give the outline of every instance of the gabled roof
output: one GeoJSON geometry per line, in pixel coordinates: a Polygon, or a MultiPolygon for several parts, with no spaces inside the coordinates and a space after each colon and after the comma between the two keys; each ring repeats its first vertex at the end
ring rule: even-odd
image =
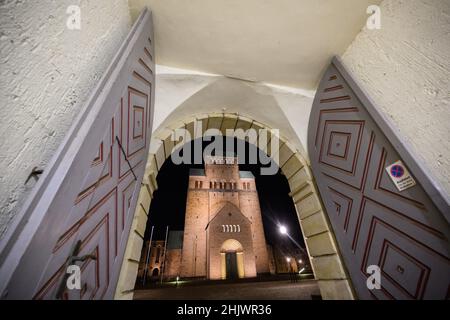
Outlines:
{"type": "Polygon", "coordinates": [[[238,210],[239,213],[248,221],[251,226],[252,222],[252,221],[243,214],[242,212],[237,206],[232,203],[228,201],[226,201],[222,207],[216,211],[214,217],[210,220],[205,228],[206,231],[208,229],[210,224],[217,218],[222,210],[227,206],[231,206],[238,210]]]}

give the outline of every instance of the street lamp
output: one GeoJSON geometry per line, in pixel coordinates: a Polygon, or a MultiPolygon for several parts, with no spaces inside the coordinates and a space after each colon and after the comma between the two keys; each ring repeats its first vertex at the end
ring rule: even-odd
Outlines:
{"type": "Polygon", "coordinates": [[[305,253],[305,251],[297,242],[296,240],[291,237],[288,233],[287,227],[283,225],[279,225],[278,228],[279,228],[279,232],[283,235],[288,237],[295,245],[305,253]]]}
{"type": "Polygon", "coordinates": [[[279,230],[281,234],[286,235],[287,233],[287,228],[285,226],[281,225],[280,227],[279,225],[279,230]]]}
{"type": "Polygon", "coordinates": [[[303,262],[303,260],[301,258],[298,262],[300,263],[298,264],[302,264],[303,262]]]}
{"type": "Polygon", "coordinates": [[[291,258],[290,257],[286,257],[287,264],[288,266],[288,270],[289,268],[288,272],[291,273],[291,258]]]}

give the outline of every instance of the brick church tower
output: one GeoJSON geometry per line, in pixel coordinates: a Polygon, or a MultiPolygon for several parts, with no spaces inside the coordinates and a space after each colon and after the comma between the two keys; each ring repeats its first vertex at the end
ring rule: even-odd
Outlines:
{"type": "Polygon", "coordinates": [[[191,169],[189,180],[189,188],[187,196],[184,236],[181,263],[181,277],[198,277],[212,279],[245,278],[252,277],[262,273],[269,273],[269,260],[263,227],[259,202],[254,176],[249,172],[239,171],[237,157],[207,157],[205,163],[205,170],[199,169],[191,169]]]}

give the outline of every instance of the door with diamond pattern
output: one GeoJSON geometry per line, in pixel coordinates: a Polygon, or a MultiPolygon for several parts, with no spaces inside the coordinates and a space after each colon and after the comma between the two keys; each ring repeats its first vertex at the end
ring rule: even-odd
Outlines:
{"type": "Polygon", "coordinates": [[[93,94],[50,164],[12,230],[1,245],[0,268],[0,291],[3,299],[112,299],[114,295],[146,164],[152,127],[154,98],[154,51],[151,13],[146,10],[140,16],[93,94]],[[68,260],[77,244],[79,249],[75,256],[90,256],[87,260],[74,262],[81,269],[80,289],[69,290],[65,285],[68,260]]]}
{"type": "Polygon", "coordinates": [[[353,80],[339,59],[335,58],[323,77],[315,97],[309,127],[308,147],[313,171],[325,207],[357,296],[362,299],[448,299],[450,286],[449,239],[450,234],[448,221],[450,212],[447,199],[441,195],[423,169],[414,159],[386,121],[378,114],[370,101],[353,80]],[[386,168],[400,160],[410,172],[417,185],[401,191],[395,186],[386,168]],[[370,290],[367,285],[369,266],[379,266],[381,273],[380,289],[370,290]]]}

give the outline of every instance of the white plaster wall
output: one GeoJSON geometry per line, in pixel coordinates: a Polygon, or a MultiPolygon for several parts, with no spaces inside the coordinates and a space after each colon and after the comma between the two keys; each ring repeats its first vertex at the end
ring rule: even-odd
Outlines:
{"type": "Polygon", "coordinates": [[[347,50],[343,57],[344,63],[358,79],[360,84],[368,93],[378,108],[392,120],[402,138],[411,146],[414,153],[424,164],[436,181],[441,184],[445,193],[450,194],[450,0],[386,0],[381,4],[382,24],[381,30],[363,30],[347,50]]]}
{"type": "Polygon", "coordinates": [[[309,161],[307,146],[308,131],[310,115],[315,94],[315,91],[309,91],[303,92],[303,90],[286,90],[289,88],[272,88],[272,93],[275,99],[288,120],[305,151],[304,157],[306,161],[309,161]]]}
{"type": "Polygon", "coordinates": [[[71,125],[74,118],[106,69],[130,28],[130,20],[127,0],[25,0],[1,0],[0,5],[0,182],[0,238],[35,184],[33,180],[24,185],[28,175],[35,166],[44,169],[71,125]],[[70,31],[66,26],[67,15],[66,10],[69,5],[79,5],[81,9],[81,30],[70,31]]]}
{"type": "Polygon", "coordinates": [[[367,18],[366,9],[370,4],[379,4],[382,0],[129,0],[132,17],[136,18],[145,5],[151,8],[154,14],[156,63],[174,67],[197,70],[254,81],[274,83],[292,87],[314,89],[326,64],[333,54],[342,54],[360,30],[367,18]]]}

